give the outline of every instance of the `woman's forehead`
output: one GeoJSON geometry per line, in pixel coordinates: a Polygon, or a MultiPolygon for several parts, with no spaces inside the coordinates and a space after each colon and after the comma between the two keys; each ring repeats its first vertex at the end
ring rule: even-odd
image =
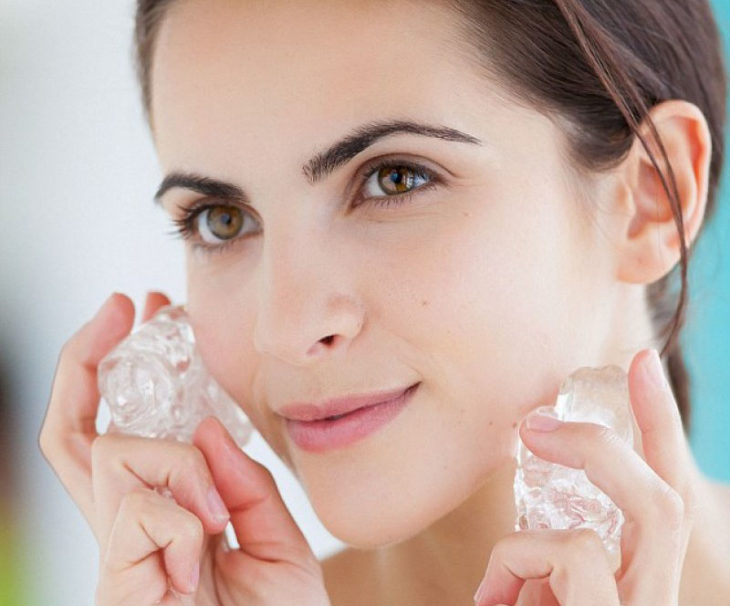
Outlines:
{"type": "Polygon", "coordinates": [[[499,134],[475,131],[474,116],[490,116],[490,122],[503,131],[504,124],[514,121],[516,106],[505,103],[502,94],[466,58],[463,39],[452,14],[436,2],[386,1],[350,2],[333,1],[249,2],[195,0],[173,4],[159,31],[152,73],[152,103],[157,151],[163,166],[199,167],[201,153],[220,155],[210,162],[221,168],[227,156],[251,164],[255,159],[246,150],[266,162],[285,159],[282,148],[292,145],[307,155],[364,121],[404,119],[447,125],[488,141],[499,134]]]}
{"type": "Polygon", "coordinates": [[[168,112],[171,103],[194,104],[195,109],[205,109],[219,103],[235,103],[242,113],[262,111],[271,116],[278,110],[288,113],[294,104],[312,113],[324,107],[332,114],[340,110],[356,112],[359,104],[385,103],[403,96],[413,101],[413,91],[433,94],[439,81],[459,67],[459,60],[445,49],[457,39],[443,17],[446,12],[427,2],[418,10],[409,2],[242,2],[196,0],[173,4],[159,31],[152,72],[153,113],[168,112]]]}
{"type": "MultiPolygon", "coordinates": [[[[447,59],[445,47],[456,42],[455,25],[445,18],[451,14],[427,2],[417,11],[410,2],[300,2],[238,2],[195,0],[174,4],[161,25],[156,47],[155,68],[158,72],[175,72],[177,82],[184,81],[184,74],[195,74],[197,81],[207,75],[206,80],[220,85],[226,80],[243,78],[253,88],[281,80],[282,90],[299,81],[323,81],[326,76],[330,85],[350,86],[376,73],[389,80],[391,87],[398,87],[401,79],[411,72],[436,68],[447,59]]],[[[154,74],[156,85],[161,76],[154,74]]]]}

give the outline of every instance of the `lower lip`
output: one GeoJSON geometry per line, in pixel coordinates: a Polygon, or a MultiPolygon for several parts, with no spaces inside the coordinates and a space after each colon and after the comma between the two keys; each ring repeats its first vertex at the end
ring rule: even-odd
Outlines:
{"type": "Polygon", "coordinates": [[[358,409],[336,420],[322,420],[305,422],[286,419],[286,424],[290,437],[299,448],[311,452],[322,452],[332,449],[345,447],[373,433],[397,416],[409,402],[420,383],[407,389],[398,397],[390,401],[358,409]]]}

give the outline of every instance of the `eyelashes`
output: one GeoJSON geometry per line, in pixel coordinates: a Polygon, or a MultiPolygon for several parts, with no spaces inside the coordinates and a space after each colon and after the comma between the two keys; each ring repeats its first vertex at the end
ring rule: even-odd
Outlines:
{"type": "MultiPolygon", "coordinates": [[[[440,178],[434,172],[418,163],[390,158],[391,159],[380,159],[368,164],[363,168],[357,203],[355,207],[365,204],[371,204],[378,207],[386,207],[403,204],[409,201],[414,194],[430,188],[440,183],[440,178]],[[394,195],[362,197],[361,192],[373,175],[380,177],[381,170],[390,170],[389,176],[393,177],[393,170],[404,168],[418,178],[426,178],[427,182],[404,193],[394,195]]],[[[391,180],[398,188],[400,184],[391,180]]],[[[379,185],[377,178],[375,182],[379,185]]]]}
{"type": "MultiPolygon", "coordinates": [[[[175,228],[169,235],[191,242],[193,249],[204,254],[224,252],[233,246],[240,243],[261,230],[247,231],[243,229],[247,220],[257,223],[252,214],[243,207],[219,201],[214,203],[201,200],[188,206],[177,205],[182,214],[180,218],[170,220],[175,228]],[[223,229],[234,223],[243,227],[236,235],[213,243],[203,240],[199,232],[206,232],[214,239],[220,238],[211,232],[209,224],[212,210],[216,213],[216,217],[224,220],[223,229]],[[204,221],[197,221],[201,215],[204,221]],[[240,232],[248,235],[241,236],[240,232]]],[[[366,205],[370,205],[384,208],[404,205],[419,193],[429,190],[441,184],[441,178],[433,171],[420,164],[406,160],[388,158],[374,160],[363,167],[355,200],[349,205],[353,209],[366,205]],[[380,183],[381,171],[390,170],[387,176],[394,187],[403,187],[401,179],[402,169],[414,177],[404,179],[409,187],[418,179],[425,179],[425,183],[402,193],[380,196],[363,196],[363,191],[372,177],[376,175],[375,184],[382,190],[380,183]]]]}

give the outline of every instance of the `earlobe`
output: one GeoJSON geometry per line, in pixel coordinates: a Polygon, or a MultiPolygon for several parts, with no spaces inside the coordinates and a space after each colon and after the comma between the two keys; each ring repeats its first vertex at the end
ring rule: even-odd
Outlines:
{"type": "MultiPolygon", "coordinates": [[[[617,279],[630,283],[651,283],[668,274],[681,259],[680,239],[671,203],[660,176],[649,155],[637,137],[622,167],[626,186],[624,203],[628,210],[626,222],[622,232],[617,261],[617,279]]],[[[673,169],[684,223],[685,242],[688,249],[694,241],[703,221],[706,206],[711,154],[711,138],[705,117],[696,105],[682,100],[669,100],[654,106],[650,112],[673,169]]],[[[644,139],[651,148],[658,166],[663,170],[667,185],[672,192],[672,182],[658,145],[651,135],[651,131],[645,119],[640,131],[644,139]]]]}

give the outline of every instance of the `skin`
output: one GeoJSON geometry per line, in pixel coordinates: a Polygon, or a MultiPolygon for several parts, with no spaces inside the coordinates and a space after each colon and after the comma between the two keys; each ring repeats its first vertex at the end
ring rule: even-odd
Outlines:
{"type": "MultiPolygon", "coordinates": [[[[457,46],[454,21],[436,5],[370,2],[285,2],[267,4],[191,1],[176,3],[161,26],[153,73],[154,140],[163,172],[187,170],[238,184],[252,197],[245,230],[262,230],[213,255],[187,245],[187,308],[202,355],[211,373],[241,406],[270,446],[299,478],[325,527],[352,547],[322,564],[331,604],[468,604],[483,576],[505,589],[495,600],[539,595],[542,603],[572,604],[569,591],[582,579],[598,579],[582,590],[607,587],[603,604],[617,604],[618,597],[652,595],[655,604],[678,604],[676,595],[661,592],[677,583],[683,604],[699,598],[710,604],[730,582],[721,563],[730,551],[730,534],[720,512],[727,503],[727,487],[712,484],[698,471],[681,428],[671,392],[650,387],[644,371],[654,339],[644,298],[645,286],[667,274],[681,257],[675,223],[658,177],[638,140],[619,167],[601,175],[577,175],[568,159],[559,121],[516,102],[502,84],[477,74],[457,46]],[[585,557],[576,560],[595,562],[561,583],[551,572],[597,549],[583,534],[529,536],[532,547],[514,542],[512,484],[518,426],[522,438],[547,458],[593,469],[598,484],[623,505],[637,535],[648,525],[677,524],[676,542],[639,545],[654,559],[637,560],[623,585],[611,585],[616,564],[585,557]],[[519,423],[533,408],[554,402],[561,381],[577,367],[609,364],[629,370],[637,447],[623,450],[596,426],[582,423],[533,439],[519,423]],[[284,404],[411,385],[422,382],[410,405],[378,432],[345,448],[321,453],[304,452],[291,441],[277,412],[284,404]],[[404,134],[380,140],[315,186],[308,183],[300,168],[309,157],[367,120],[407,118],[456,128],[482,140],[481,146],[404,134]],[[397,207],[351,206],[344,188],[357,185],[357,168],[374,157],[395,156],[422,163],[441,178],[440,184],[397,207]],[[543,552],[566,554],[550,569],[526,562],[526,554],[543,552]],[[639,515],[649,501],[658,504],[651,521],[639,515]],[[524,571],[521,583],[501,576],[507,569],[524,571]],[[622,472],[631,483],[631,491],[616,476],[622,472]],[[659,579],[654,587],[634,576],[659,579]],[[684,564],[675,571],[664,559],[684,564]]],[[[676,172],[688,243],[696,237],[704,216],[711,145],[706,120],[696,105],[672,99],[651,110],[676,172]]],[[[195,439],[213,476],[201,470],[199,482],[222,484],[221,496],[231,512],[244,505],[231,473],[216,457],[211,423],[195,439]]],[[[96,492],[106,511],[88,516],[107,551],[123,493],[99,479],[96,492]]],[[[60,418],[49,409],[44,442],[56,469],[70,469],[70,458],[60,446],[60,418]]],[[[165,211],[174,219],[201,195],[178,187],[161,198],[165,211]]],[[[130,442],[97,448],[99,469],[132,455],[130,442]]],[[[188,500],[210,534],[221,531],[203,512],[202,500],[188,500]]],[[[303,540],[279,506],[277,516],[291,541],[303,540]]],[[[386,196],[384,185],[371,180],[366,196],[386,196]]],[[[133,312],[126,308],[116,339],[126,333],[133,312]]],[[[263,474],[260,490],[277,491],[263,474]]],[[[69,397],[56,386],[52,403],[69,397]]],[[[625,568],[635,556],[627,549],[625,568]]]]}

